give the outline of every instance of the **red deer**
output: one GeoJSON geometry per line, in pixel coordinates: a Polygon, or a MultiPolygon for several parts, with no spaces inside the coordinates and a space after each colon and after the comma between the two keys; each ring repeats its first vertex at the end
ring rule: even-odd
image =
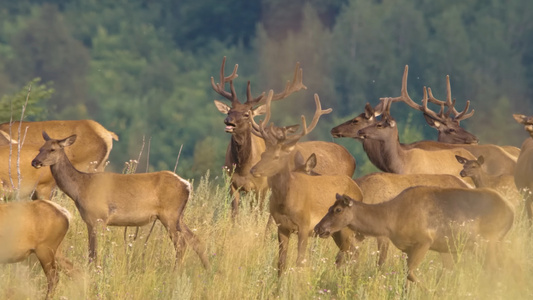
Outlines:
{"type": "Polygon", "coordinates": [[[533,221],[533,214],[531,205],[533,204],[533,198],[532,194],[533,190],[533,116],[527,116],[520,114],[513,114],[514,119],[520,124],[524,125],[524,129],[529,133],[530,137],[525,139],[521,147],[520,155],[517,161],[517,165],[514,174],[514,178],[516,186],[520,191],[524,193],[526,211],[531,224],[533,221]]]}
{"type": "Polygon", "coordinates": [[[503,239],[512,226],[514,218],[514,209],[512,205],[502,198],[500,194],[491,189],[484,189],[444,188],[438,187],[418,186],[406,189],[392,200],[378,204],[368,204],[354,200],[345,195],[336,195],[337,200],[329,209],[327,213],[314,229],[320,237],[325,238],[338,231],[347,227],[364,235],[388,237],[397,248],[407,254],[408,279],[417,283],[418,279],[414,273],[429,249],[442,253],[456,253],[466,242],[466,246],[472,248],[478,241],[488,241],[485,265],[493,267],[498,265],[499,244],[503,239]],[[467,239],[458,243],[453,237],[464,234],[467,239]]]}
{"type": "MultiPolygon", "coordinates": [[[[453,175],[441,174],[399,174],[380,172],[375,172],[355,179],[355,181],[362,191],[363,195],[363,202],[369,204],[375,204],[389,201],[406,189],[415,186],[435,186],[443,188],[466,188],[470,187],[464,181],[453,175]]],[[[386,260],[389,244],[388,238],[377,238],[379,254],[378,265],[382,265],[386,260]]],[[[444,255],[442,258],[444,263],[447,267],[451,267],[452,262],[448,256],[444,255]]]]}
{"type": "Polygon", "coordinates": [[[462,168],[456,162],[455,155],[459,155],[469,158],[474,158],[469,152],[461,148],[456,148],[444,150],[438,150],[432,151],[414,148],[412,149],[404,149],[400,144],[398,138],[398,129],[395,121],[388,112],[390,107],[390,101],[384,106],[386,107],[381,120],[375,124],[359,130],[358,135],[364,139],[375,139],[383,142],[383,152],[384,160],[388,162],[388,167],[393,173],[402,174],[448,174],[458,176],[462,168]]]}
{"type": "MultiPolygon", "coordinates": [[[[505,148],[495,145],[488,144],[484,145],[470,144],[453,144],[434,141],[420,141],[410,144],[400,144],[403,149],[408,149],[417,148],[429,150],[439,150],[450,149],[459,147],[467,150],[475,156],[482,155],[486,157],[491,157],[485,162],[484,169],[492,175],[509,174],[513,174],[516,163],[516,152],[511,154],[513,146],[505,148]]],[[[436,117],[440,116],[444,121],[446,114],[442,114],[443,108],[438,115],[427,108],[427,102],[433,100],[438,101],[432,95],[428,98],[426,89],[424,89],[424,94],[423,105],[416,104],[410,97],[407,92],[407,65],[403,75],[401,96],[393,98],[381,98],[382,101],[377,105],[375,109],[367,103],[364,113],[331,129],[332,137],[351,137],[355,139],[361,140],[358,134],[358,130],[378,122],[377,116],[383,113],[383,105],[386,100],[396,102],[401,101],[418,110],[424,112],[425,115],[430,115],[436,117]]],[[[383,145],[381,141],[371,140],[362,140],[363,146],[371,162],[382,171],[389,172],[393,172],[388,165],[389,161],[386,161],[382,154],[383,150],[383,145]]],[[[459,135],[462,129],[448,130],[456,137],[463,136],[467,137],[469,135],[459,135]]],[[[460,113],[456,113],[458,116],[471,115],[473,111],[467,114],[466,115],[469,105],[460,113]]],[[[452,104],[448,111],[456,111],[452,104]]],[[[442,134],[446,133],[448,131],[443,131],[442,134]]],[[[450,91],[449,84],[448,91],[450,91]]]]}
{"type": "MultiPolygon", "coordinates": [[[[0,124],[0,131],[7,133],[8,137],[15,141],[24,141],[24,145],[30,144],[41,145],[41,135],[44,130],[54,136],[69,136],[75,134],[81,137],[75,146],[66,150],[67,155],[75,167],[82,170],[96,169],[102,171],[104,168],[112,148],[113,140],[119,141],[116,134],[106,129],[100,124],[92,120],[53,120],[55,121],[22,122],[17,121],[0,124]],[[20,125],[21,133],[20,139],[18,131],[20,125]]],[[[0,138],[0,145],[2,143],[0,138]]]]}
{"type": "MultiPolygon", "coordinates": [[[[251,121],[254,117],[265,113],[264,100],[264,92],[254,99],[252,95],[250,81],[247,85],[247,99],[243,104],[238,100],[233,83],[233,81],[237,76],[238,65],[235,65],[233,72],[228,76],[224,76],[225,56],[220,71],[220,83],[215,83],[213,78],[211,78],[212,87],[218,94],[231,101],[231,107],[215,99],[214,104],[220,112],[227,115],[224,121],[226,126],[225,131],[232,135],[226,153],[225,167],[232,176],[231,181],[231,192],[233,196],[232,209],[234,217],[238,212],[240,197],[240,192],[255,192],[261,205],[268,186],[266,178],[251,176],[250,170],[260,159],[261,153],[265,151],[265,141],[251,133],[251,121]],[[230,87],[230,92],[225,90],[225,86],[229,81],[230,87]]],[[[348,151],[339,145],[323,142],[305,142],[303,146],[297,145],[298,149],[306,156],[314,152],[321,158],[321,162],[317,165],[316,170],[324,174],[347,174],[351,176],[355,170],[355,160],[348,151]],[[334,162],[335,167],[331,167],[334,162]]],[[[272,101],[281,100],[293,93],[306,88],[302,81],[302,70],[297,63],[292,81],[288,82],[284,90],[280,93],[273,95],[272,101]]]]}
{"type": "Polygon", "coordinates": [[[477,188],[483,187],[495,189],[512,202],[517,207],[520,203],[522,198],[517,189],[514,180],[514,176],[510,175],[501,175],[495,176],[487,173],[482,167],[484,163],[484,157],[480,156],[474,160],[470,160],[460,156],[456,156],[457,161],[463,165],[463,170],[459,173],[463,177],[470,177],[477,188]]]}
{"type": "MultiPolygon", "coordinates": [[[[272,190],[269,207],[271,215],[278,226],[279,255],[278,268],[278,274],[281,275],[286,266],[286,259],[289,240],[291,233],[298,232],[298,247],[297,266],[304,263],[308,239],[314,226],[332,203],[331,198],[336,192],[346,193],[357,199],[362,199],[361,191],[349,175],[323,175],[315,176],[293,171],[295,167],[291,163],[298,140],[314,129],[321,115],[331,112],[331,109],[322,111],[318,97],[315,93],[316,111],[310,127],[306,126],[305,117],[302,116],[302,132],[289,134],[290,130],[272,126],[264,128],[270,117],[270,99],[273,94],[270,90],[267,100],[267,115],[264,121],[259,125],[254,122],[254,134],[258,134],[265,140],[267,148],[261,156],[261,160],[250,170],[254,176],[263,176],[268,178],[268,183],[272,190]]],[[[342,263],[345,252],[355,250],[354,243],[355,233],[347,229],[334,234],[333,238],[340,249],[337,259],[337,263],[342,263]]]]}
{"type": "Polygon", "coordinates": [[[66,271],[71,270],[71,263],[65,259],[58,257],[58,249],[64,238],[69,228],[70,213],[62,207],[50,201],[42,200],[34,201],[19,201],[0,204],[0,242],[2,246],[0,248],[0,263],[15,263],[23,260],[33,253],[35,254],[39,261],[47,278],[48,286],[46,297],[47,300],[52,294],[58,282],[58,264],[66,271]]]}
{"type": "Polygon", "coordinates": [[[64,150],[76,142],[76,134],[60,140],[50,138],[44,131],[43,136],[45,142],[38,154],[32,162],[32,167],[39,168],[49,165],[52,174],[59,188],[74,201],[83,220],[87,226],[89,239],[89,261],[96,261],[97,257],[97,226],[143,226],[156,219],[160,221],[167,230],[176,250],[176,262],[181,262],[187,242],[196,252],[207,269],[209,264],[205,254],[206,250],[204,246],[183,221],[183,214],[186,205],[192,194],[192,188],[191,184],[174,173],[167,171],[133,174],[122,174],[102,172],[92,173],[86,173],[78,171],[69,160],[64,150]]]}
{"type": "Polygon", "coordinates": [[[0,146],[0,159],[4,162],[0,166],[0,179],[3,183],[4,187],[4,195],[11,194],[14,189],[18,189],[18,198],[21,199],[30,197],[34,199],[49,199],[56,185],[49,169],[36,169],[31,166],[31,161],[39,151],[39,146],[29,144],[25,144],[20,150],[20,158],[18,157],[17,144],[0,146]],[[19,187],[19,172],[20,170],[21,181],[19,187]]]}

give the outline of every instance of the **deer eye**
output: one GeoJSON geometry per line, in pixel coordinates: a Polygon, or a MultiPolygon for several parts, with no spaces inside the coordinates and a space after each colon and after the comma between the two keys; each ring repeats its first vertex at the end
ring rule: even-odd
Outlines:
{"type": "Polygon", "coordinates": [[[448,133],[454,133],[457,131],[454,129],[448,129],[448,133]]]}
{"type": "Polygon", "coordinates": [[[247,117],[248,118],[250,114],[251,113],[247,112],[245,114],[244,112],[244,117],[247,117]]]}
{"type": "Polygon", "coordinates": [[[351,123],[353,124],[357,124],[359,121],[360,120],[354,119],[353,119],[351,123]]]}
{"type": "Polygon", "coordinates": [[[336,213],[340,213],[341,212],[341,208],[337,207],[338,208],[335,208],[334,212],[336,213]]]}
{"type": "Polygon", "coordinates": [[[383,128],[384,127],[383,124],[379,123],[375,126],[378,128],[383,128]]]}

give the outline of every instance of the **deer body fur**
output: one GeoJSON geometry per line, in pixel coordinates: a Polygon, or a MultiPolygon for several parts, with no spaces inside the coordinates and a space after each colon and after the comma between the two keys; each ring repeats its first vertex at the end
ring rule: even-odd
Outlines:
{"type": "Polygon", "coordinates": [[[0,254],[0,263],[15,263],[23,260],[33,253],[36,255],[47,278],[48,286],[46,297],[47,298],[51,295],[58,281],[58,274],[57,270],[58,264],[68,264],[65,260],[58,259],[58,249],[66,234],[69,227],[70,213],[62,207],[50,201],[42,200],[35,200],[37,201],[12,202],[0,204],[0,254]]]}
{"type": "Polygon", "coordinates": [[[407,254],[408,280],[419,281],[414,273],[428,250],[447,253],[455,253],[459,246],[454,238],[460,234],[464,234],[468,240],[458,242],[467,244],[463,246],[472,247],[476,241],[487,241],[487,248],[486,265],[495,267],[498,263],[498,252],[499,244],[512,226],[514,218],[514,207],[493,190],[484,188],[478,189],[450,188],[445,189],[438,187],[417,186],[405,190],[392,200],[374,205],[355,201],[345,196],[337,195],[337,200],[320,222],[315,228],[315,232],[323,238],[338,230],[348,227],[366,235],[388,237],[397,248],[407,254]]]}

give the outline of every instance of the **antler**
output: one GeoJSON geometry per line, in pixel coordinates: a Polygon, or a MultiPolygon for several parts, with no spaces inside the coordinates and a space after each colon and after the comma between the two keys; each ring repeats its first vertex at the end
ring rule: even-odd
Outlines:
{"type": "MultiPolygon", "coordinates": [[[[407,91],[408,66],[407,64],[404,69],[404,73],[402,79],[401,96],[397,97],[390,97],[380,98],[381,102],[387,99],[391,102],[398,102],[400,101],[405,103],[412,108],[422,111],[422,106],[414,102],[409,95],[407,91]]],[[[378,108],[379,105],[375,107],[378,108]]]]}
{"type": "Polygon", "coordinates": [[[459,122],[470,117],[474,114],[474,110],[471,110],[468,114],[467,112],[469,108],[470,104],[469,99],[466,103],[465,109],[461,112],[458,112],[455,108],[455,100],[452,101],[451,90],[449,75],[446,76],[447,86],[447,96],[446,101],[442,101],[435,98],[432,93],[430,88],[428,88],[429,97],[429,101],[433,103],[437,104],[441,106],[441,113],[444,109],[444,106],[448,107],[448,109],[443,115],[448,119],[450,114],[452,111],[454,114],[453,119],[458,122],[459,122]]]}
{"type": "MultiPolygon", "coordinates": [[[[298,91],[302,89],[308,89],[303,83],[303,71],[299,64],[301,63],[297,62],[295,68],[294,74],[292,80],[288,80],[284,90],[281,92],[273,95],[271,101],[275,101],[280,100],[285,98],[291,94],[298,91]]],[[[247,91],[247,99],[246,103],[253,105],[257,105],[266,102],[263,98],[265,94],[264,92],[256,98],[253,98],[251,94],[250,82],[248,80],[247,91]]]]}
{"type": "Polygon", "coordinates": [[[224,71],[226,58],[224,55],[220,72],[220,83],[215,84],[213,76],[211,79],[211,84],[213,89],[219,94],[224,97],[233,102],[238,102],[233,83],[233,79],[238,77],[237,71],[238,67],[238,64],[236,64],[233,71],[231,75],[227,76],[224,76],[224,71]],[[225,90],[225,85],[229,80],[231,93],[226,91],[225,90]]]}
{"type": "Polygon", "coordinates": [[[306,121],[305,116],[301,115],[302,123],[302,132],[298,134],[295,134],[286,139],[285,144],[295,143],[304,136],[310,133],[316,126],[321,115],[328,114],[332,112],[331,108],[324,110],[321,109],[321,105],[320,100],[318,94],[315,93],[314,96],[316,107],[315,113],[312,121],[310,126],[308,128],[306,125],[306,121]]]}
{"type": "Polygon", "coordinates": [[[271,103],[273,96],[273,90],[270,90],[266,100],[266,114],[264,119],[258,125],[252,118],[252,133],[262,138],[267,142],[273,145],[281,143],[288,144],[295,143],[304,136],[311,132],[316,126],[321,115],[327,114],[331,113],[332,109],[322,110],[320,100],[318,94],[314,94],[316,109],[313,119],[309,127],[306,126],[306,121],[305,116],[301,115],[302,125],[302,132],[290,136],[286,136],[292,131],[288,128],[282,128],[276,127],[271,123],[269,127],[265,128],[266,124],[269,122],[271,115],[271,103]]]}

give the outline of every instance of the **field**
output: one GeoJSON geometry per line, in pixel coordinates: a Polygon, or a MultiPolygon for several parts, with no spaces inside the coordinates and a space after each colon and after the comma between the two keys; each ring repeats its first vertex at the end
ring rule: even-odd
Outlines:
{"type": "MultiPolygon", "coordinates": [[[[60,193],[52,199],[67,208],[73,215],[70,229],[62,247],[64,255],[73,261],[78,273],[69,278],[62,271],[54,299],[533,299],[533,289],[530,283],[533,278],[533,244],[530,230],[520,207],[513,227],[506,237],[503,247],[502,268],[491,273],[483,268],[484,251],[466,251],[459,254],[454,270],[443,270],[438,253],[430,252],[417,272],[422,284],[405,284],[405,262],[402,253],[391,245],[387,261],[382,268],[376,267],[377,254],[375,240],[370,237],[360,244],[358,258],[339,268],[334,265],[337,249],[332,239],[311,239],[306,267],[296,268],[294,264],[296,253],[296,235],[292,236],[288,260],[289,269],[280,279],[277,275],[277,236],[274,226],[266,229],[268,214],[244,205],[236,222],[232,221],[226,181],[221,174],[214,176],[207,173],[200,181],[194,183],[195,193],[185,212],[186,223],[207,246],[212,268],[206,271],[195,253],[189,248],[182,264],[174,268],[175,251],[163,227],[157,223],[145,247],[144,241],[151,225],[141,228],[137,240],[132,239],[136,228],[128,228],[128,235],[125,242],[123,227],[107,227],[99,236],[99,260],[96,266],[87,264],[87,231],[72,200],[60,193]]],[[[33,257],[19,264],[0,265],[0,299],[41,299],[45,294],[46,280],[38,261],[33,257]]],[[[243,203],[250,203],[249,198],[245,197],[243,203]]]]}

